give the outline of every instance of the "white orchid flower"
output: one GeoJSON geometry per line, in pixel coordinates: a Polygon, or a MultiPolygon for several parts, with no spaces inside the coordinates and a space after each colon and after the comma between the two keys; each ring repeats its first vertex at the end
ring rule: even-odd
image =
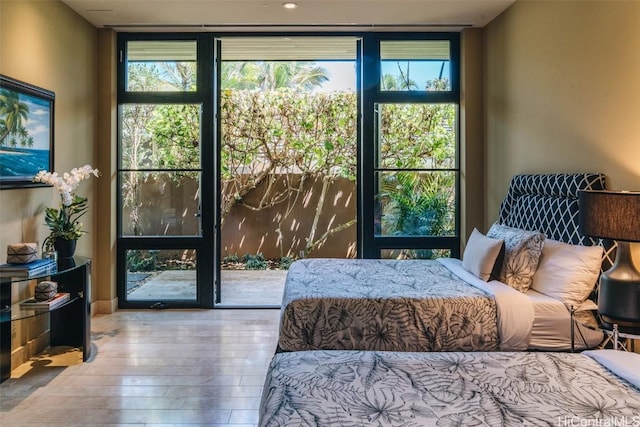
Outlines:
{"type": "Polygon", "coordinates": [[[51,229],[51,234],[47,239],[63,238],[69,240],[79,238],[83,232],[82,230],[83,224],[76,219],[87,209],[86,198],[80,198],[74,204],[75,197],[74,192],[83,180],[90,178],[92,176],[99,177],[99,171],[88,164],[78,168],[73,168],[70,172],[66,172],[60,175],[56,172],[39,171],[33,179],[36,182],[41,182],[53,186],[60,196],[60,209],[46,208],[45,220],[51,229]],[[66,215],[59,215],[63,210],[66,215]]]}

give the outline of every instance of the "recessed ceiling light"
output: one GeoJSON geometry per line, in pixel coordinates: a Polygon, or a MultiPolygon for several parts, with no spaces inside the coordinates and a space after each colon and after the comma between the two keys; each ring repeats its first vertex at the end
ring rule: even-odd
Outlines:
{"type": "Polygon", "coordinates": [[[286,9],[294,9],[298,7],[297,3],[293,2],[284,2],[282,6],[286,9]]]}

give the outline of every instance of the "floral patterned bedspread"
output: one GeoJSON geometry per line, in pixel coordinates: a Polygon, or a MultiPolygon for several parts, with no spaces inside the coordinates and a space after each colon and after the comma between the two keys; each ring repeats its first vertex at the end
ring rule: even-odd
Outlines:
{"type": "Polygon", "coordinates": [[[317,349],[407,351],[496,351],[499,344],[495,299],[486,292],[467,283],[436,260],[306,259],[292,263],[287,276],[282,306],[278,348],[279,352],[317,349]]]}
{"type": "Polygon", "coordinates": [[[339,351],[308,351],[276,354],[271,363],[262,394],[259,426],[438,426],[501,426],[636,425],[640,422],[640,390],[610,372],[593,359],[582,354],[541,352],[435,353],[339,351]]]}

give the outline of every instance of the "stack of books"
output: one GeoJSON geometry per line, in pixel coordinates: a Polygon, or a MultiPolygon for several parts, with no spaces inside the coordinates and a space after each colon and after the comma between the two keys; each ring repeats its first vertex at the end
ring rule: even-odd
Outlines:
{"type": "Polygon", "coordinates": [[[52,274],[57,272],[57,262],[50,259],[40,259],[24,264],[4,264],[0,265],[0,277],[4,278],[8,277],[15,278],[21,278],[26,279],[52,274]]]}
{"type": "Polygon", "coordinates": [[[58,293],[53,297],[46,300],[38,300],[33,297],[23,301],[19,304],[21,308],[37,309],[46,309],[50,310],[57,307],[65,302],[70,300],[70,293],[58,293]]]}

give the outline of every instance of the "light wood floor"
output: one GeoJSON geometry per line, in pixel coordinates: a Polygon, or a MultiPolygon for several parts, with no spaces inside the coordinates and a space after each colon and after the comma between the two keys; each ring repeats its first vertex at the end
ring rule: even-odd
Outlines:
{"type": "Polygon", "coordinates": [[[179,310],[121,311],[108,315],[100,315],[92,317],[92,356],[88,362],[81,363],[77,352],[44,354],[13,370],[11,378],[0,385],[0,425],[16,427],[23,425],[76,425],[80,426],[119,425],[174,425],[257,426],[260,395],[268,364],[275,351],[277,341],[279,309],[216,310],[179,310]]]}

